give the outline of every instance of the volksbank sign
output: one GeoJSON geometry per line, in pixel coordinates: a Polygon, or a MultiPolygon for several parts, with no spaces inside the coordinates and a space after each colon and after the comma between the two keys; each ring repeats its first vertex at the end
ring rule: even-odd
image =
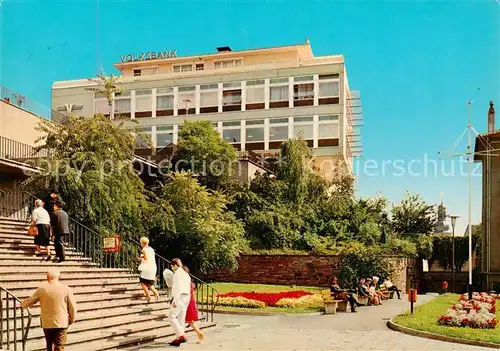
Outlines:
{"type": "Polygon", "coordinates": [[[121,61],[122,63],[142,61],[159,59],[172,58],[176,57],[176,49],[173,50],[160,52],[147,52],[136,54],[121,55],[121,61]]]}

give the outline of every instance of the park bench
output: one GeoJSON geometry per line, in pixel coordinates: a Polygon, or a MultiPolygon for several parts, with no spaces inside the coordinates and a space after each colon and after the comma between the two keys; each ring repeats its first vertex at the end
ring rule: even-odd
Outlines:
{"type": "Polygon", "coordinates": [[[343,300],[336,300],[331,297],[331,293],[329,289],[327,290],[322,290],[321,294],[324,301],[325,314],[335,314],[337,311],[342,312],[346,312],[347,310],[347,301],[343,300]]]}

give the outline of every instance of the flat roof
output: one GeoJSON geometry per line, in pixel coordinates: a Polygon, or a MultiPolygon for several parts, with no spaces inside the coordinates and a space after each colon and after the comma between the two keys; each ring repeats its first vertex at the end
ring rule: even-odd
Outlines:
{"type": "Polygon", "coordinates": [[[150,62],[160,63],[169,63],[201,58],[214,58],[219,57],[240,55],[249,54],[256,54],[274,51],[288,51],[292,50],[303,51],[304,56],[309,56],[310,58],[314,58],[310,43],[307,41],[306,43],[300,44],[289,45],[259,48],[230,51],[224,51],[209,53],[184,56],[178,56],[169,58],[153,59],[140,61],[122,62],[115,63],[114,67],[120,70],[121,67],[126,66],[144,65],[150,62]]]}

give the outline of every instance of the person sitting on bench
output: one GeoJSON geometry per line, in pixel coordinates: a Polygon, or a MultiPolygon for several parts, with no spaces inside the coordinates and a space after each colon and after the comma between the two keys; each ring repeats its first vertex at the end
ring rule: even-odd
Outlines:
{"type": "Polygon", "coordinates": [[[390,278],[385,278],[383,284],[382,282],[382,286],[386,288],[388,292],[389,291],[393,291],[397,293],[398,299],[401,299],[400,292],[400,290],[391,282],[390,278]]]}
{"type": "Polygon", "coordinates": [[[355,313],[356,312],[356,306],[361,306],[361,305],[357,300],[352,293],[347,291],[347,290],[341,288],[338,284],[337,278],[332,278],[330,288],[331,295],[335,300],[339,300],[348,301],[350,305],[351,309],[351,312],[355,313]]]}

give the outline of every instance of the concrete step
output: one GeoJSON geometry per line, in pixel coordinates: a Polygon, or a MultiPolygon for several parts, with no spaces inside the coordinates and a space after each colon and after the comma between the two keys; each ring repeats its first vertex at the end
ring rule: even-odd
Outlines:
{"type": "MultiPolygon", "coordinates": [[[[155,303],[146,308],[124,308],[115,310],[111,312],[107,311],[96,310],[93,314],[89,314],[82,318],[77,315],[77,320],[70,328],[70,334],[86,333],[86,332],[102,328],[109,328],[126,325],[128,329],[132,329],[130,325],[141,321],[145,322],[152,320],[166,320],[170,310],[168,303],[155,303]]],[[[32,326],[29,331],[28,340],[44,339],[43,331],[39,326],[39,318],[32,318],[32,326]]],[[[6,324],[4,324],[4,339],[6,336],[6,324]]],[[[10,330],[11,336],[13,336],[13,324],[10,330]]],[[[19,325],[16,328],[21,329],[19,325]]]]}
{"type": "MultiPolygon", "coordinates": [[[[75,295],[99,295],[108,293],[111,294],[118,294],[130,292],[134,292],[141,291],[141,289],[138,281],[130,280],[127,283],[123,282],[115,283],[111,284],[107,284],[103,286],[96,282],[92,285],[82,286],[71,286],[72,290],[75,295]]],[[[6,289],[12,292],[16,296],[31,296],[39,286],[35,284],[28,286],[12,286],[6,289]]]]}
{"type": "MultiPolygon", "coordinates": [[[[98,284],[112,282],[117,280],[122,281],[125,279],[130,280],[139,281],[139,276],[134,274],[119,272],[118,273],[112,272],[108,272],[100,274],[97,272],[86,273],[74,272],[61,275],[60,280],[64,285],[73,286],[78,282],[87,281],[94,284],[98,284]]],[[[0,286],[18,285],[35,284],[40,285],[46,282],[46,275],[35,275],[31,276],[21,275],[6,275],[4,276],[0,276],[0,286]]]]}
{"type": "MultiPolygon", "coordinates": [[[[4,225],[21,226],[26,225],[27,221],[12,218],[0,217],[0,224],[4,225]]],[[[0,208],[1,210],[1,205],[0,208]]]]}
{"type": "MultiPolygon", "coordinates": [[[[15,255],[25,257],[33,257],[42,258],[36,256],[36,253],[34,249],[28,249],[24,250],[18,249],[0,249],[0,255],[15,255]]],[[[80,252],[76,252],[72,250],[65,250],[66,258],[71,257],[80,258],[84,255],[80,252]]],[[[55,249],[51,249],[51,255],[54,256],[55,254],[55,249]]],[[[42,252],[46,255],[46,253],[42,248],[42,252]]]]}
{"type": "MultiPolygon", "coordinates": [[[[30,240],[25,242],[0,242],[0,252],[4,252],[6,250],[18,250],[26,252],[27,251],[34,251],[35,249],[35,245],[33,239],[30,240]]],[[[68,245],[64,245],[66,251],[74,251],[74,248],[68,245]]],[[[51,242],[49,246],[52,249],[54,249],[53,243],[51,242]]]]}
{"type": "MultiPolygon", "coordinates": [[[[113,302],[107,301],[106,305],[93,303],[94,305],[87,303],[82,303],[81,305],[77,305],[78,309],[77,317],[78,323],[85,323],[89,321],[96,321],[96,320],[112,318],[119,316],[125,317],[129,315],[160,314],[164,312],[168,314],[170,307],[170,303],[161,300],[158,302],[147,304],[147,301],[134,300],[136,301],[119,301],[113,302]]],[[[32,318],[31,328],[33,329],[40,328],[40,309],[35,307],[32,311],[32,318]]],[[[14,325],[13,321],[10,321],[10,328],[13,329],[14,325]]],[[[3,325],[3,330],[6,330],[6,321],[3,325]]],[[[19,322],[16,328],[21,329],[19,322]]],[[[12,311],[9,311],[11,317],[13,316],[12,311]]],[[[6,317],[6,311],[2,314],[6,317]]]]}
{"type": "Polygon", "coordinates": [[[31,259],[27,260],[16,258],[14,259],[0,259],[0,268],[2,269],[6,267],[16,267],[16,269],[35,267],[46,270],[53,268],[72,267],[76,269],[82,267],[80,268],[85,268],[98,267],[98,265],[90,260],[84,261],[71,258],[63,263],[56,263],[52,261],[47,262],[39,258],[36,260],[31,259]]]}
{"type": "MultiPolygon", "coordinates": [[[[24,262],[27,261],[45,262],[45,257],[38,257],[32,254],[26,254],[22,252],[18,253],[4,253],[0,252],[0,261],[3,260],[24,261],[22,263],[24,266],[24,262]]],[[[66,260],[68,261],[83,262],[81,263],[87,262],[91,262],[90,258],[79,256],[73,256],[69,255],[66,260]]],[[[22,264],[19,261],[16,265],[22,264]]]]}
{"type": "MultiPolygon", "coordinates": [[[[73,288],[88,287],[92,287],[99,288],[102,286],[116,286],[132,284],[132,283],[138,285],[139,283],[139,279],[131,277],[111,277],[107,278],[102,281],[98,278],[93,279],[89,279],[84,276],[82,279],[63,279],[61,276],[61,282],[73,288]]],[[[28,280],[21,284],[14,281],[9,281],[2,283],[2,287],[11,291],[21,288],[24,290],[29,289],[37,289],[42,283],[38,281],[32,281],[28,280]]]]}
{"type": "MultiPolygon", "coordinates": [[[[126,274],[130,274],[130,271],[127,269],[115,268],[89,268],[81,267],[63,266],[63,264],[57,264],[58,269],[62,277],[63,275],[66,279],[74,274],[86,274],[90,273],[97,274],[105,273],[126,274]]],[[[32,276],[39,275],[45,278],[48,270],[47,267],[39,265],[33,265],[31,266],[15,266],[17,267],[0,266],[0,277],[6,275],[13,275],[22,274],[28,276],[32,276]]]]}

